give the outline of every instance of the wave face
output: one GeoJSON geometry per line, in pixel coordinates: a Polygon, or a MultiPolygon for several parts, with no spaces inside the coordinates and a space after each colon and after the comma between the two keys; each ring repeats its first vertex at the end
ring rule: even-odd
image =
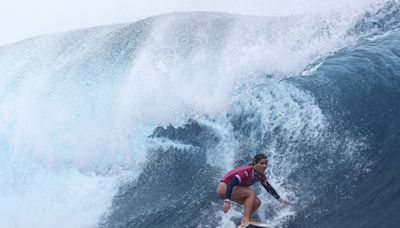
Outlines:
{"type": "Polygon", "coordinates": [[[266,176],[278,192],[294,203],[285,208],[259,187],[255,187],[263,203],[256,216],[274,227],[395,227],[399,222],[400,188],[398,175],[400,156],[397,152],[400,143],[400,34],[399,1],[390,1],[354,10],[345,10],[325,16],[312,15],[275,18],[255,17],[216,13],[177,13],[150,18],[131,24],[114,25],[39,37],[0,47],[0,177],[0,227],[160,227],[235,227],[241,216],[241,207],[235,205],[227,215],[222,212],[222,205],[215,192],[220,177],[235,166],[247,164],[255,153],[266,152],[270,161],[266,176]]]}
{"type": "MultiPolygon", "coordinates": [[[[299,214],[289,227],[303,227],[312,225],[316,227],[396,227],[400,220],[394,216],[399,210],[399,203],[400,185],[396,175],[400,170],[398,164],[400,157],[397,151],[399,144],[400,136],[398,128],[400,121],[400,105],[398,101],[400,94],[400,48],[400,31],[398,26],[395,28],[366,36],[358,40],[357,44],[353,47],[341,50],[324,60],[324,61],[310,78],[293,78],[293,83],[311,92],[316,98],[318,105],[326,116],[334,124],[333,129],[339,132],[346,132],[350,131],[354,134],[362,136],[367,147],[359,152],[368,164],[363,168],[358,166],[356,170],[361,172],[359,176],[349,180],[348,174],[349,170],[335,170],[335,177],[329,181],[334,184],[324,191],[323,196],[299,214]],[[342,182],[348,182],[345,186],[342,182]],[[340,190],[336,189],[339,184],[340,190]]],[[[396,5],[397,13],[400,7],[396,5]]],[[[400,19],[396,16],[397,24],[400,19]]]]}

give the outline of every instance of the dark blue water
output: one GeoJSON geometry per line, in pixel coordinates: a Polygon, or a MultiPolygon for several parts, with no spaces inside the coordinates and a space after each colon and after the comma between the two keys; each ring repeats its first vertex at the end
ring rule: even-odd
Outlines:
{"type": "MultiPolygon", "coordinates": [[[[290,227],[303,227],[307,226],[318,227],[397,227],[399,223],[400,187],[398,174],[400,170],[398,148],[400,140],[400,132],[398,128],[400,121],[400,76],[400,30],[395,28],[383,36],[367,36],[359,40],[355,46],[338,52],[326,59],[312,78],[302,78],[294,79],[295,84],[312,92],[317,98],[319,105],[330,118],[336,123],[335,127],[341,131],[349,130],[366,136],[369,147],[362,152],[367,159],[373,162],[370,172],[359,179],[350,182],[348,186],[344,186],[345,192],[337,194],[329,189],[325,190],[323,197],[298,215],[296,219],[290,223],[290,227]],[[323,208],[328,209],[322,213],[315,214],[311,212],[323,208]]],[[[343,176],[339,175],[333,182],[340,185],[343,180],[343,176]]],[[[398,13],[392,19],[398,20],[398,13]]],[[[337,170],[338,174],[343,170],[337,170]]]]}
{"type": "MultiPolygon", "coordinates": [[[[299,166],[288,176],[287,180],[301,197],[294,202],[295,215],[280,225],[287,227],[398,227],[400,223],[400,151],[400,21],[399,4],[394,2],[386,5],[378,11],[364,15],[348,33],[362,34],[355,44],[337,51],[323,60],[321,65],[309,76],[297,76],[283,80],[312,95],[329,123],[329,129],[321,141],[317,144],[298,139],[293,147],[303,155],[296,158],[299,166]],[[356,156],[361,159],[348,159],[340,153],[347,148],[346,139],[348,134],[362,139],[366,146],[356,149],[356,156]]],[[[151,138],[165,138],[191,145],[194,149],[156,149],[151,151],[148,165],[140,176],[138,180],[122,187],[113,202],[113,212],[105,218],[102,227],[217,227],[222,219],[214,215],[223,208],[214,193],[216,184],[223,172],[216,167],[208,165],[206,156],[219,142],[220,138],[204,125],[193,121],[183,126],[177,127],[156,128],[151,138]],[[159,164],[154,168],[153,161],[159,164]]],[[[250,158],[254,151],[270,148],[269,143],[265,138],[275,138],[276,148],[285,156],[284,152],[287,148],[285,133],[279,126],[271,131],[261,128],[259,112],[249,109],[227,115],[232,125],[236,141],[253,140],[254,144],[242,146],[237,155],[235,164],[240,165],[250,158]]],[[[268,217],[276,215],[276,210],[272,208],[266,212],[268,217]]],[[[255,94],[264,92],[254,90],[255,94]]]]}

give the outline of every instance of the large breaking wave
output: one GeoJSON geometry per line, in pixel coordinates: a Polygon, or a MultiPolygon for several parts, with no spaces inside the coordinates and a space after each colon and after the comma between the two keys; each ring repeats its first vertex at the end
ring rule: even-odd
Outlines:
{"type": "Polygon", "coordinates": [[[400,98],[400,54],[399,1],[391,1],[366,8],[337,12],[324,16],[315,15],[271,18],[215,13],[177,13],[150,18],[131,24],[114,25],[39,37],[0,47],[0,184],[0,226],[8,227],[233,227],[241,215],[239,206],[225,215],[215,194],[216,185],[222,174],[234,166],[246,164],[255,153],[263,151],[271,158],[267,175],[278,192],[292,201],[294,205],[283,207],[263,191],[259,191],[263,204],[256,215],[275,227],[395,227],[398,223],[399,199],[398,162],[400,98]]]}

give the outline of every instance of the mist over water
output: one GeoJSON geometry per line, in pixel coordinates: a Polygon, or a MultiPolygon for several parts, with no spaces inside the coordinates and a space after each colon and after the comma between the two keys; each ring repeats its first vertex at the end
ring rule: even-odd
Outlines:
{"type": "MultiPolygon", "coordinates": [[[[325,204],[315,205],[329,194],[345,195],[354,188],[354,181],[368,175],[376,161],[367,156],[371,142],[371,135],[346,124],[356,114],[342,115],[340,97],[324,98],[323,83],[312,84],[312,78],[328,82],[333,72],[341,73],[337,53],[360,45],[360,37],[387,31],[377,27],[369,28],[371,19],[363,14],[369,10],[373,14],[384,6],[383,2],[371,8],[356,7],[326,15],[309,15],[282,17],[260,17],[218,13],[175,13],[149,18],[134,23],[100,27],[39,37],[0,47],[0,184],[0,225],[6,227],[142,227],[150,224],[159,227],[235,227],[234,222],[241,215],[239,206],[226,215],[221,214],[221,206],[214,194],[216,184],[222,174],[235,166],[245,164],[256,152],[265,151],[271,160],[266,175],[279,193],[295,203],[285,209],[264,192],[259,192],[264,206],[258,212],[259,217],[274,226],[296,226],[296,215],[317,216],[312,210],[331,211],[325,204]],[[326,68],[328,63],[335,67],[326,68]]],[[[329,87],[327,94],[336,95],[329,89],[343,87],[329,87]]],[[[387,29],[397,30],[395,24],[387,29]]],[[[395,1],[391,9],[399,6],[395,1]]],[[[368,44],[361,47],[369,50],[368,44]]]]}

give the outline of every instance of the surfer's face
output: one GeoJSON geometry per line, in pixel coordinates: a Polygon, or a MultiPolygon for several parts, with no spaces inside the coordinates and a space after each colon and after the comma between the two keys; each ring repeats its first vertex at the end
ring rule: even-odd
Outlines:
{"type": "Polygon", "coordinates": [[[268,162],[267,159],[261,159],[259,162],[254,165],[254,168],[256,172],[261,174],[265,172],[268,162]]]}

